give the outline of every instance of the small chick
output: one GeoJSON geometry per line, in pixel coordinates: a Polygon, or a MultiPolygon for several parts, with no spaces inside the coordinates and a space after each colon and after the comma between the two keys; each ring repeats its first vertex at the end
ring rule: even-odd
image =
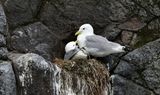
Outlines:
{"type": "Polygon", "coordinates": [[[75,41],[70,41],[72,42],[67,43],[65,47],[65,54],[64,58],[65,60],[69,60],[82,59],[87,59],[87,52],[85,50],[77,48],[79,47],[77,46],[75,41]]]}

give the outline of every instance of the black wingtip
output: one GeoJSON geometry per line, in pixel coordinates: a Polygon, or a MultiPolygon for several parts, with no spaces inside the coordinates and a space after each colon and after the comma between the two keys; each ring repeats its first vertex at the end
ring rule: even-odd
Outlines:
{"type": "Polygon", "coordinates": [[[133,48],[129,46],[125,46],[123,49],[124,51],[129,52],[133,50],[133,48]]]}

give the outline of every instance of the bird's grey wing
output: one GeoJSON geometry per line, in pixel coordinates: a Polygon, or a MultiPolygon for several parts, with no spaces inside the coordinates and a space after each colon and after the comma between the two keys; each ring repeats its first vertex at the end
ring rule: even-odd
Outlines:
{"type": "Polygon", "coordinates": [[[67,60],[71,59],[80,49],[76,48],[75,49],[65,53],[64,59],[67,60]]]}
{"type": "Polygon", "coordinates": [[[109,41],[105,38],[101,36],[97,35],[92,35],[94,36],[87,36],[86,39],[86,47],[89,48],[94,48],[101,51],[102,49],[102,51],[106,50],[110,50],[111,49],[119,46],[120,44],[113,42],[109,41]]]}
{"type": "Polygon", "coordinates": [[[89,48],[90,50],[103,51],[104,51],[108,48],[110,47],[106,46],[108,45],[106,44],[110,42],[105,38],[101,36],[97,35],[93,35],[91,36],[87,36],[86,39],[85,44],[86,42],[86,48],[89,48]]]}

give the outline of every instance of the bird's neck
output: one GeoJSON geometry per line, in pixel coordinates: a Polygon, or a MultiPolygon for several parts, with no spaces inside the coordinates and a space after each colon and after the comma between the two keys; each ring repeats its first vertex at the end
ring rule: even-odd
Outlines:
{"type": "Polygon", "coordinates": [[[87,39],[84,39],[88,36],[91,36],[95,34],[93,33],[83,33],[85,34],[80,34],[77,38],[78,44],[80,48],[85,47],[85,40],[87,39]]]}
{"type": "Polygon", "coordinates": [[[80,34],[85,37],[86,36],[96,35],[93,33],[83,33],[85,34],[80,34]]]}
{"type": "Polygon", "coordinates": [[[64,51],[68,52],[70,51],[74,49],[68,49],[64,51]]]}

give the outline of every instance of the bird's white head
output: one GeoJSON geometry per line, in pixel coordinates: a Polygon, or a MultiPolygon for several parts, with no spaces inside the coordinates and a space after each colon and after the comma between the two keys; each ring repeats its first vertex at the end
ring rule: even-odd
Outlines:
{"type": "Polygon", "coordinates": [[[82,34],[89,35],[93,35],[94,33],[93,27],[89,24],[83,24],[75,34],[76,36],[82,34]]]}
{"type": "Polygon", "coordinates": [[[67,43],[65,47],[65,52],[68,52],[75,49],[77,46],[75,41],[70,41],[72,42],[67,43]]]}

